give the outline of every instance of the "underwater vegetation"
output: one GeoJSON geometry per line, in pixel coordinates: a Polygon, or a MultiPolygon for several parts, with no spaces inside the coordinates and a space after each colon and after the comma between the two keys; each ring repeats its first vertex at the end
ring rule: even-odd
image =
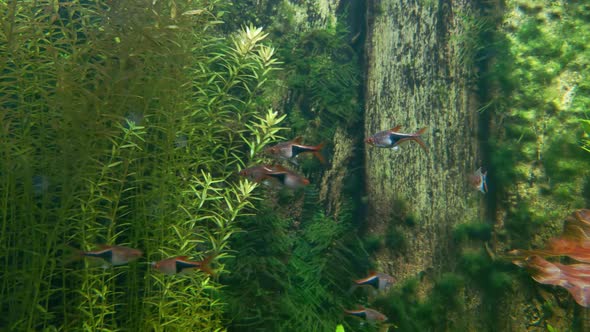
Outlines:
{"type": "MultiPolygon", "coordinates": [[[[304,325],[308,331],[333,331],[336,325],[343,320],[342,304],[352,305],[348,291],[357,270],[366,268],[366,264],[356,257],[361,250],[355,236],[351,235],[352,225],[346,214],[338,221],[326,216],[315,208],[311,218],[300,217],[284,213],[277,213],[272,203],[265,200],[259,207],[256,217],[246,217],[241,224],[243,232],[237,233],[231,241],[231,247],[238,249],[225,266],[233,272],[225,277],[223,281],[228,286],[224,289],[225,299],[229,306],[230,331],[252,331],[256,330],[283,331],[299,330],[304,325]]],[[[313,188],[308,188],[304,195],[312,194],[313,188]]],[[[277,208],[288,210],[288,206],[283,205],[277,208]]]]}
{"type": "Polygon", "coordinates": [[[574,212],[566,219],[561,236],[551,239],[545,249],[527,250],[516,249],[508,253],[514,257],[513,263],[526,269],[534,280],[542,284],[561,286],[567,290],[578,304],[584,307],[590,306],[590,264],[572,264],[568,265],[547,261],[542,257],[567,256],[582,263],[590,263],[590,210],[583,209],[574,212]]]}
{"type": "Polygon", "coordinates": [[[249,25],[227,37],[220,32],[221,19],[215,1],[126,1],[109,2],[0,1],[0,190],[1,194],[0,271],[0,325],[12,331],[52,330],[75,331],[114,331],[131,329],[145,331],[206,331],[223,329],[222,308],[218,295],[220,286],[215,277],[195,271],[181,277],[157,273],[148,263],[182,255],[194,262],[211,257],[215,276],[223,275],[230,238],[235,235],[237,218],[252,213],[254,184],[235,176],[266,144],[276,139],[283,117],[270,110],[264,96],[266,78],[276,67],[273,48],[264,44],[265,32],[249,25]],[[92,259],[69,260],[71,249],[91,250],[100,244],[129,246],[143,251],[145,257],[126,264],[104,268],[92,259]]]}
{"type": "Polygon", "coordinates": [[[587,44],[588,29],[587,18],[587,5],[579,2],[525,1],[510,1],[501,16],[496,15],[496,29],[487,31],[487,45],[482,54],[488,54],[480,73],[480,96],[491,103],[481,110],[481,119],[487,121],[483,143],[486,154],[491,199],[488,204],[494,219],[503,221],[493,229],[492,244],[499,249],[540,247],[546,239],[552,235],[559,226],[556,222],[572,210],[587,206],[589,178],[588,167],[590,155],[583,149],[590,102],[586,81],[590,60],[587,44]]]}
{"type": "MultiPolygon", "coordinates": [[[[493,179],[501,193],[509,189],[532,197],[540,197],[535,192],[542,191],[543,195],[554,197],[560,203],[568,201],[570,206],[582,207],[584,203],[577,199],[586,181],[588,155],[579,147],[584,133],[581,123],[588,118],[589,94],[587,84],[583,78],[587,76],[590,59],[587,46],[588,25],[584,23],[586,6],[581,3],[561,3],[546,1],[534,4],[529,1],[511,1],[515,9],[504,16],[505,29],[496,35],[490,47],[497,53],[484,80],[492,79],[497,82],[491,86],[497,93],[495,103],[496,120],[500,136],[491,141],[490,156],[494,170],[493,179]],[[530,187],[517,190],[512,190],[519,182],[530,187]],[[508,139],[516,144],[504,144],[508,139]]],[[[529,202],[536,208],[542,208],[543,204],[529,202]]]]}

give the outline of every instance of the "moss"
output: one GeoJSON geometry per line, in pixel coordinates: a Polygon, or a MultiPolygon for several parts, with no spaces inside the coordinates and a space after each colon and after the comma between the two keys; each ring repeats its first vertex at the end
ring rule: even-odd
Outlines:
{"type": "Polygon", "coordinates": [[[464,280],[462,276],[452,273],[445,273],[434,280],[434,286],[428,294],[426,298],[421,299],[418,295],[418,289],[420,285],[420,278],[410,278],[384,296],[377,298],[373,304],[376,307],[380,308],[400,330],[407,331],[416,331],[435,330],[442,327],[450,329],[460,329],[463,323],[461,320],[452,322],[448,321],[447,316],[451,311],[461,312],[464,305],[462,299],[462,290],[464,286],[464,280]]]}
{"type": "Polygon", "coordinates": [[[511,209],[506,217],[505,227],[509,231],[511,238],[511,246],[517,248],[522,247],[526,247],[533,235],[539,227],[540,221],[534,218],[534,215],[526,203],[522,203],[511,209]]]}
{"type": "Polygon", "coordinates": [[[470,223],[460,224],[456,226],[453,232],[454,239],[460,241],[464,241],[468,239],[475,240],[487,241],[491,239],[492,229],[493,231],[492,225],[487,223],[479,222],[474,223],[470,223]]]}
{"type": "Polygon", "coordinates": [[[365,250],[370,255],[375,253],[383,247],[383,240],[381,236],[377,235],[370,235],[362,238],[362,242],[365,250]]]}
{"type": "Polygon", "coordinates": [[[462,254],[459,266],[462,273],[472,282],[487,295],[489,300],[493,300],[501,296],[503,292],[511,288],[513,283],[513,278],[510,273],[514,268],[508,263],[497,261],[493,261],[484,250],[464,250],[462,254]]]}
{"type": "Polygon", "coordinates": [[[436,280],[433,292],[439,299],[440,303],[443,305],[447,305],[455,309],[460,308],[463,304],[460,294],[464,286],[464,281],[463,277],[457,274],[451,273],[445,273],[436,280]]]}
{"type": "Polygon", "coordinates": [[[508,144],[495,141],[490,141],[491,145],[490,149],[495,152],[491,155],[491,169],[495,170],[490,175],[490,182],[493,182],[498,191],[506,190],[512,186],[516,182],[517,178],[516,174],[514,171],[514,167],[516,163],[518,155],[517,148],[513,145],[508,144]]]}
{"type": "Polygon", "coordinates": [[[245,232],[240,233],[232,243],[232,248],[236,248],[236,258],[229,262],[229,266],[235,273],[227,276],[225,282],[227,286],[224,293],[226,299],[229,304],[233,319],[230,328],[239,330],[252,329],[279,331],[290,331],[304,325],[313,330],[327,331],[341,319],[342,307],[352,307],[349,290],[355,275],[365,274],[369,267],[361,242],[351,233],[352,221],[351,216],[336,222],[322,213],[315,204],[312,211],[305,211],[304,214],[313,215],[311,219],[301,223],[296,231],[292,229],[287,218],[281,210],[277,210],[272,202],[266,202],[255,217],[243,219],[245,232]],[[266,319],[269,315],[275,317],[285,315],[286,319],[266,319]],[[258,315],[262,309],[264,315],[258,315]]]}
{"type": "Polygon", "coordinates": [[[402,251],[406,248],[407,242],[404,234],[399,227],[390,224],[387,230],[385,237],[385,244],[390,250],[397,251],[402,251]]]}
{"type": "Polygon", "coordinates": [[[503,293],[502,292],[511,288],[513,283],[513,277],[509,273],[500,271],[492,271],[489,277],[489,284],[492,290],[497,291],[499,295],[503,293]]]}

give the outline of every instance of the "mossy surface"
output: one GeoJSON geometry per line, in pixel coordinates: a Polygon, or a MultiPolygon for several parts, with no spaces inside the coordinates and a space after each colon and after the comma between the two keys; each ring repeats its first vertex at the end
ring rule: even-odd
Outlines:
{"type": "Polygon", "coordinates": [[[585,132],[580,120],[588,118],[588,100],[583,77],[587,76],[587,68],[582,64],[589,63],[587,44],[588,25],[584,23],[586,5],[579,3],[540,2],[534,5],[526,1],[512,1],[509,7],[513,9],[504,15],[504,30],[498,32],[496,39],[502,42],[494,46],[501,55],[494,59],[489,74],[491,79],[502,78],[491,85],[499,92],[493,108],[497,133],[490,145],[490,158],[493,169],[488,176],[497,191],[498,198],[509,202],[503,207],[508,212],[505,223],[512,246],[524,246],[540,244],[534,238],[550,223],[559,223],[572,209],[584,207],[586,203],[583,192],[588,180],[588,171],[586,165],[590,157],[579,145],[585,132]]]}
{"type": "MultiPolygon", "coordinates": [[[[586,21],[588,5],[580,2],[530,1],[515,0],[506,2],[506,10],[498,21],[498,29],[491,35],[489,47],[493,54],[481,80],[482,94],[491,100],[483,115],[492,119],[487,142],[490,165],[488,180],[492,189],[495,225],[492,245],[500,257],[505,251],[516,248],[537,248],[545,245],[548,239],[560,232],[564,218],[573,210],[587,206],[586,191],[588,184],[588,163],[590,155],[583,150],[584,129],[583,120],[588,118],[588,91],[584,86],[590,62],[587,44],[590,28],[586,21]]],[[[529,312],[520,322],[499,319],[500,326],[524,329],[528,320],[538,320],[531,312],[539,312],[541,305],[533,300],[527,287],[519,287],[517,294],[507,293],[508,304],[499,311],[500,317],[507,317],[502,312],[529,312]]],[[[490,285],[509,283],[504,272],[490,274],[490,285]]],[[[573,327],[566,319],[551,323],[565,329],[573,327]]],[[[574,312],[565,308],[559,308],[560,315],[572,319],[574,312]]],[[[472,256],[472,263],[480,262],[472,256]]]]}

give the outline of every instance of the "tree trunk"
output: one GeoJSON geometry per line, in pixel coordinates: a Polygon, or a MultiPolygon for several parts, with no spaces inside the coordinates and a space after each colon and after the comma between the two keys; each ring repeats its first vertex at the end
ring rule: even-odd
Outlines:
{"type": "MultiPolygon", "coordinates": [[[[481,166],[478,138],[478,120],[477,103],[469,79],[473,74],[473,64],[470,59],[468,20],[475,15],[470,1],[402,1],[385,0],[374,2],[368,9],[368,33],[366,43],[367,82],[365,100],[365,137],[401,124],[401,132],[412,133],[423,127],[429,127],[422,137],[429,149],[428,154],[414,142],[405,142],[398,151],[366,146],[366,189],[368,198],[367,225],[369,234],[385,235],[393,229],[405,238],[402,250],[381,249],[377,255],[378,265],[382,271],[389,272],[401,281],[424,272],[435,276],[445,271],[452,271],[457,261],[457,252],[453,246],[452,231],[455,225],[482,218],[483,195],[472,188],[466,178],[481,166]]],[[[479,306],[478,296],[466,294],[468,306],[479,306]]],[[[420,290],[423,296],[429,287],[424,281],[420,290]]],[[[479,324],[473,322],[470,329],[479,324]]]]}

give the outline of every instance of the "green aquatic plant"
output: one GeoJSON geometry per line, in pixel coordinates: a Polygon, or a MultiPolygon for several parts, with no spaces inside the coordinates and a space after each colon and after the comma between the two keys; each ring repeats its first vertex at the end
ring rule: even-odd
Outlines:
{"type": "MultiPolygon", "coordinates": [[[[493,103],[483,115],[491,120],[489,135],[487,140],[489,167],[489,183],[493,185],[497,200],[492,201],[501,211],[505,211],[504,228],[496,230],[496,239],[512,247],[536,247],[542,237],[536,236],[540,230],[550,233],[554,231],[554,217],[567,213],[570,209],[583,207],[588,202],[585,197],[588,186],[587,154],[579,147],[584,145],[584,128],[579,126],[588,116],[588,85],[583,78],[588,74],[589,62],[587,44],[588,26],[581,23],[587,19],[586,6],[579,3],[510,1],[507,8],[513,8],[496,22],[497,30],[491,34],[489,52],[492,56],[487,63],[487,71],[481,75],[482,79],[481,89],[493,103]]],[[[488,282],[504,284],[505,274],[496,274],[488,282]]]]}
{"type": "Polygon", "coordinates": [[[512,278],[509,273],[513,268],[506,263],[492,260],[486,251],[482,250],[465,249],[462,253],[459,265],[460,270],[467,279],[475,284],[480,289],[485,292],[487,296],[487,300],[495,300],[501,295],[503,291],[509,290],[512,286],[512,278]]]}
{"type": "Polygon", "coordinates": [[[357,88],[360,74],[356,62],[357,57],[355,52],[344,40],[345,33],[337,29],[332,30],[313,30],[288,41],[290,47],[285,48],[281,55],[285,60],[286,65],[288,85],[296,94],[300,107],[309,120],[311,114],[318,113],[321,121],[330,123],[339,122],[350,124],[358,120],[360,115],[357,97],[358,93],[357,88]]]}
{"type": "Polygon", "coordinates": [[[457,26],[458,33],[451,35],[450,42],[457,50],[457,61],[461,66],[461,67],[472,68],[481,60],[482,54],[486,45],[485,38],[487,32],[491,30],[492,26],[489,18],[475,13],[463,12],[465,13],[457,13],[457,26]]]}
{"type": "Polygon", "coordinates": [[[166,276],[150,269],[149,262],[183,254],[194,259],[212,257],[216,277],[224,274],[230,238],[236,234],[238,218],[252,213],[255,184],[237,177],[236,172],[277,135],[284,117],[268,109],[264,88],[277,65],[272,47],[264,44],[265,32],[250,25],[226,39],[217,27],[222,23],[214,1],[158,1],[146,6],[144,1],[128,0],[113,3],[98,1],[91,4],[21,1],[0,2],[0,138],[0,177],[2,229],[0,236],[0,284],[0,325],[11,330],[57,330],[112,331],[133,329],[150,331],[183,330],[209,331],[222,329],[222,306],[218,296],[220,287],[215,278],[199,272],[184,276],[166,276]],[[73,249],[89,250],[100,244],[122,244],[143,250],[145,258],[127,265],[102,268],[94,260],[70,258],[73,249]]]}
{"type": "Polygon", "coordinates": [[[389,225],[389,226],[385,235],[385,243],[388,248],[395,251],[403,251],[407,245],[407,241],[404,234],[400,229],[400,228],[394,225],[389,225]]]}
{"type": "MultiPolygon", "coordinates": [[[[81,248],[90,249],[97,243],[118,244],[125,241],[122,236],[130,225],[125,217],[130,212],[125,193],[135,189],[136,184],[131,173],[144,140],[145,128],[128,121],[128,127],[117,124],[121,133],[110,138],[112,143],[111,148],[104,151],[105,161],[97,160],[95,172],[90,172],[84,180],[87,184],[87,193],[80,203],[80,213],[71,216],[68,221],[73,225],[69,242],[74,242],[79,244],[81,248]]],[[[125,269],[91,269],[86,260],[85,268],[79,270],[81,283],[77,292],[80,296],[78,307],[82,315],[81,319],[86,329],[116,330],[115,320],[112,319],[116,311],[115,304],[123,302],[120,297],[124,294],[123,289],[117,283],[125,269]]]]}
{"type": "Polygon", "coordinates": [[[461,312],[464,307],[462,296],[463,287],[465,283],[464,277],[451,273],[446,273],[434,279],[434,287],[424,296],[418,295],[418,288],[421,281],[421,277],[416,277],[405,280],[402,284],[397,286],[383,296],[377,298],[372,305],[381,308],[382,312],[391,319],[388,321],[393,323],[404,331],[418,331],[442,329],[447,330],[463,330],[461,318],[451,321],[446,318],[451,311],[461,312]]]}
{"type": "Polygon", "coordinates": [[[475,240],[475,239],[479,240],[486,241],[490,240],[492,235],[492,225],[486,223],[478,222],[473,223],[468,223],[460,224],[455,227],[453,231],[453,237],[458,241],[475,240]]]}
{"type": "Polygon", "coordinates": [[[584,131],[584,136],[581,141],[581,146],[585,151],[590,152],[590,120],[580,120],[584,131]]]}
{"type": "Polygon", "coordinates": [[[268,202],[262,202],[256,217],[249,217],[243,220],[242,225],[244,232],[237,234],[232,242],[232,248],[236,249],[235,258],[228,260],[227,267],[236,272],[224,278],[227,285],[225,301],[229,304],[230,329],[245,331],[262,329],[273,330],[293,330],[303,326],[315,331],[332,331],[342,316],[341,304],[348,302],[347,290],[352,286],[353,274],[357,266],[364,267],[354,253],[360,250],[358,240],[349,233],[351,226],[349,216],[336,222],[322,213],[315,206],[310,218],[302,218],[284,215],[268,202]]]}

